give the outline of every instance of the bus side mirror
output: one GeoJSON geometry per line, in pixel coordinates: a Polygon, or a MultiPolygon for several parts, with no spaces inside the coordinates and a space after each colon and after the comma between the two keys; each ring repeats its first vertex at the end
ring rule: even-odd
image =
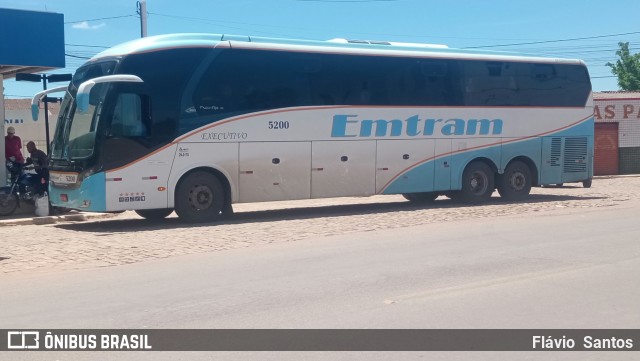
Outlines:
{"type": "Polygon", "coordinates": [[[138,82],[142,84],[143,80],[137,76],[131,75],[121,74],[123,75],[112,75],[99,77],[85,81],[78,88],[76,98],[77,108],[79,112],[84,113],[88,111],[90,103],[90,94],[91,90],[95,85],[99,83],[114,82],[138,82]]]}
{"type": "Polygon", "coordinates": [[[78,92],[77,95],[76,100],[77,104],[77,108],[80,113],[85,113],[88,111],[89,105],[89,101],[90,89],[89,87],[88,92],[82,93],[78,92]]]}
{"type": "Polygon", "coordinates": [[[58,87],[45,90],[34,95],[34,96],[31,103],[31,107],[32,117],[34,121],[38,120],[39,110],[39,104],[41,99],[48,94],[52,93],[65,91],[67,90],[67,86],[60,86],[62,87],[58,87]]]}
{"type": "Polygon", "coordinates": [[[39,112],[39,105],[37,104],[32,104],[31,107],[32,118],[35,122],[36,121],[38,120],[39,112]]]}

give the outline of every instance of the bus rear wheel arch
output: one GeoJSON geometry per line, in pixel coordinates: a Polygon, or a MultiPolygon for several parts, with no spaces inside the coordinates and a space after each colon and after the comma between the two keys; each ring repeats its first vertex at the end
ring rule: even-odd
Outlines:
{"type": "Polygon", "coordinates": [[[532,172],[528,165],[521,161],[517,160],[509,163],[505,169],[504,173],[498,177],[497,187],[498,191],[502,198],[509,201],[519,201],[528,198],[533,182],[532,172]]]}
{"type": "Polygon", "coordinates": [[[194,223],[211,222],[221,219],[227,208],[227,198],[221,181],[212,173],[202,170],[197,170],[187,174],[178,182],[175,193],[175,210],[179,218],[185,222],[194,223]]]}
{"type": "Polygon", "coordinates": [[[462,175],[462,187],[460,191],[451,196],[456,200],[460,200],[466,203],[477,203],[484,202],[490,199],[495,189],[495,173],[491,166],[484,162],[476,160],[467,165],[462,175]]]}
{"type": "Polygon", "coordinates": [[[163,208],[161,209],[145,209],[135,210],[136,213],[140,216],[146,219],[153,220],[160,220],[165,218],[170,215],[173,211],[173,209],[169,208],[163,208]]]}
{"type": "Polygon", "coordinates": [[[434,192],[421,192],[417,193],[405,193],[401,195],[407,200],[413,203],[429,203],[435,201],[435,200],[439,195],[438,193],[434,192]]]}

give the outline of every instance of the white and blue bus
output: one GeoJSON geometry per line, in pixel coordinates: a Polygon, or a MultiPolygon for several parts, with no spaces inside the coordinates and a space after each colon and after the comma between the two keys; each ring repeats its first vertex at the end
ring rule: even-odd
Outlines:
{"type": "MultiPolygon", "coordinates": [[[[175,210],[179,217],[190,222],[212,221],[231,212],[233,203],[388,194],[403,194],[409,201],[428,202],[443,194],[472,204],[488,200],[496,189],[502,197],[513,202],[527,198],[532,186],[573,182],[591,183],[593,156],[593,111],[590,79],[585,64],[578,60],[517,56],[511,54],[450,49],[445,46],[344,40],[312,41],[201,34],[176,34],[145,38],[122,44],[100,53],[78,69],[66,91],[52,142],[50,166],[50,202],[55,206],[98,212],[133,210],[145,218],[163,218],[175,210]]],[[[43,94],[34,97],[34,105],[43,94]]]]}

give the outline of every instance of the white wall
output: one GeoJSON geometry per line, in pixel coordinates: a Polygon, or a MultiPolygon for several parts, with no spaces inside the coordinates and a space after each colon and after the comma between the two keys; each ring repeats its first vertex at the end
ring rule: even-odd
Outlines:
{"type": "Polygon", "coordinates": [[[640,147],[640,98],[628,98],[626,99],[594,99],[595,113],[596,122],[617,122],[619,133],[619,147],[640,147]]]}
{"type": "MultiPolygon", "coordinates": [[[[16,130],[16,135],[21,138],[23,147],[23,155],[27,156],[26,149],[26,143],[33,140],[38,148],[46,152],[46,137],[45,126],[44,109],[41,108],[39,114],[38,121],[33,121],[30,109],[9,110],[5,110],[5,114],[3,118],[5,128],[12,125],[16,130]]],[[[49,118],[50,138],[54,137],[53,136],[57,119],[57,114],[53,114],[49,109],[49,118]]]]}

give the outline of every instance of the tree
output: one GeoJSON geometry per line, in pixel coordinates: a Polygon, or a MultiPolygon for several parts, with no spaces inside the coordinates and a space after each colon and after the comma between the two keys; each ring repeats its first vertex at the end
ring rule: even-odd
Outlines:
{"type": "Polygon", "coordinates": [[[634,54],[630,54],[629,47],[629,43],[618,42],[620,48],[615,54],[620,57],[615,64],[608,62],[606,65],[612,69],[612,73],[618,77],[618,84],[621,90],[628,91],[640,91],[640,53],[634,54]]]}

